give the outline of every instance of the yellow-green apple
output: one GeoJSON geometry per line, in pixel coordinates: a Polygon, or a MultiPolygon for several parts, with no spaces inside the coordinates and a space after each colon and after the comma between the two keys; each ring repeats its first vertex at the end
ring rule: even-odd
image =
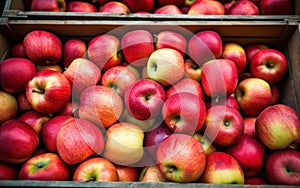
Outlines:
{"type": "Polygon", "coordinates": [[[147,65],[147,74],[149,78],[156,81],[162,85],[165,86],[171,85],[178,81],[183,77],[185,72],[184,69],[184,59],[180,52],[176,50],[169,48],[162,48],[164,49],[159,49],[154,51],[150,56],[147,65]]]}
{"type": "Polygon", "coordinates": [[[107,128],[116,122],[121,116],[124,106],[122,98],[112,89],[105,86],[99,85],[90,86],[85,89],[82,93],[80,97],[79,117],[90,121],[101,127],[107,128]]]}
{"type": "Polygon", "coordinates": [[[0,115],[1,113],[0,120],[0,124],[10,119],[12,119],[17,115],[18,111],[18,104],[16,98],[11,94],[0,90],[0,115]]]}
{"type": "Polygon", "coordinates": [[[60,115],[68,115],[74,117],[79,117],[78,112],[79,108],[80,104],[79,106],[79,101],[73,100],[71,101],[69,101],[62,110],[56,113],[55,112],[55,116],[60,115]]]}
{"type": "Polygon", "coordinates": [[[204,150],[206,155],[208,155],[216,151],[216,147],[214,143],[206,136],[199,132],[197,132],[193,134],[193,138],[194,138],[200,142],[204,150]]]}
{"type": "Polygon", "coordinates": [[[186,53],[187,43],[187,39],[180,33],[175,31],[167,30],[162,30],[164,31],[160,31],[156,36],[156,38],[155,49],[168,48],[172,48],[179,51],[182,55],[184,57],[186,53]]]}
{"type": "Polygon", "coordinates": [[[53,153],[57,153],[57,135],[61,128],[70,121],[71,121],[75,118],[74,117],[66,115],[58,115],[56,116],[51,118],[46,122],[42,128],[40,133],[40,137],[48,151],[53,153]]]}
{"type": "Polygon", "coordinates": [[[272,96],[271,89],[269,83],[259,78],[247,78],[239,83],[236,89],[235,96],[240,106],[240,108],[243,113],[244,114],[248,116],[256,116],[265,108],[271,105],[272,96]]]}
{"type": "Polygon", "coordinates": [[[300,152],[296,150],[289,149],[286,149],[282,150],[277,150],[270,154],[266,160],[265,165],[265,171],[266,177],[269,183],[275,185],[290,185],[299,186],[300,184],[300,170],[299,166],[300,162],[300,152]]]}
{"type": "Polygon", "coordinates": [[[244,117],[244,134],[255,137],[257,137],[256,131],[255,128],[255,122],[257,118],[258,117],[244,117]]]}
{"type": "Polygon", "coordinates": [[[31,126],[20,120],[15,119],[11,119],[4,122],[0,127],[0,160],[5,162],[12,163],[21,163],[29,159],[32,154],[39,144],[39,138],[37,134],[31,126]]]}
{"type": "Polygon", "coordinates": [[[71,96],[71,86],[67,78],[63,74],[56,71],[50,70],[42,70],[37,72],[33,78],[27,83],[26,88],[26,96],[33,109],[39,112],[48,114],[55,113],[63,109],[69,100],[71,96]]]}
{"type": "Polygon", "coordinates": [[[255,128],[257,135],[263,144],[270,149],[283,149],[293,144],[296,144],[300,142],[300,117],[296,110],[289,106],[284,104],[278,104],[267,107],[263,110],[258,116],[255,123],[255,128]]]}
{"type": "Polygon", "coordinates": [[[265,178],[258,176],[254,176],[252,177],[245,177],[245,179],[244,184],[247,185],[267,185],[268,183],[265,178]]]}
{"type": "Polygon", "coordinates": [[[133,166],[127,166],[119,165],[115,165],[116,169],[118,173],[119,181],[122,182],[136,182],[138,180],[139,172],[138,168],[133,166]]]}
{"type": "Polygon", "coordinates": [[[0,180],[16,180],[17,178],[18,170],[17,166],[4,162],[1,161],[0,164],[0,180]]]}
{"type": "Polygon", "coordinates": [[[100,80],[101,76],[101,70],[91,61],[87,59],[83,58],[75,58],[71,63],[66,69],[63,73],[63,75],[67,78],[70,83],[72,87],[72,96],[73,100],[75,99],[79,99],[81,94],[87,87],[96,85],[100,80]]]}
{"type": "Polygon", "coordinates": [[[244,49],[241,45],[237,43],[232,42],[230,43],[225,43],[223,47],[223,52],[221,57],[225,59],[228,59],[233,61],[236,65],[238,69],[238,73],[242,73],[246,67],[247,64],[246,53],[244,49]]]}
{"type": "Polygon", "coordinates": [[[129,31],[125,33],[122,37],[121,42],[121,46],[124,58],[125,58],[127,62],[133,65],[138,67],[146,65],[149,57],[152,53],[154,50],[154,41],[152,35],[149,31],[141,29],[137,29],[135,30],[129,31]],[[135,52],[139,51],[139,53],[135,52]]]}
{"type": "Polygon", "coordinates": [[[21,58],[18,57],[14,58],[8,58],[2,61],[0,65],[1,85],[3,90],[10,93],[16,93],[24,91],[26,86],[27,82],[32,79],[36,72],[36,68],[35,64],[31,61],[25,58],[21,58]]]}
{"type": "Polygon", "coordinates": [[[164,89],[160,84],[153,80],[149,79],[142,79],[138,80],[134,83],[125,91],[124,98],[124,102],[127,109],[130,114],[134,117],[139,120],[144,120],[151,119],[159,115],[161,111],[161,108],[164,102],[165,98],[165,93],[164,89]]]}
{"type": "Polygon", "coordinates": [[[237,144],[240,140],[243,134],[244,128],[243,119],[242,115],[238,111],[233,108],[223,105],[215,105],[217,106],[213,106],[207,110],[207,114],[205,118],[205,122],[203,127],[204,133],[204,135],[208,137],[210,140],[219,145],[226,146],[237,144]]]}
{"type": "Polygon", "coordinates": [[[162,122],[162,117],[160,120],[159,117],[161,116],[155,117],[154,117],[144,120],[140,120],[136,118],[132,115],[129,113],[127,108],[124,108],[121,116],[118,121],[131,123],[136,125],[140,127],[144,132],[151,130],[152,130],[155,125],[155,123],[161,120],[162,122]]]}
{"type": "Polygon", "coordinates": [[[190,135],[180,134],[172,134],[162,141],[158,148],[156,156],[156,160],[160,171],[169,181],[180,182],[193,182],[197,180],[202,174],[205,168],[206,164],[206,156],[203,148],[200,142],[191,136],[190,135]]]}
{"type": "Polygon", "coordinates": [[[230,95],[225,98],[226,97],[222,97],[218,96],[213,98],[210,98],[212,97],[206,98],[205,102],[206,106],[207,109],[213,106],[220,105],[225,105],[229,107],[231,107],[237,110],[238,111],[240,111],[239,104],[236,99],[233,95],[230,95]]]}
{"type": "Polygon", "coordinates": [[[123,0],[124,3],[128,6],[132,13],[133,12],[151,12],[153,10],[154,6],[154,0],[144,0],[142,4],[139,0],[123,0]]]}
{"type": "Polygon", "coordinates": [[[142,159],[144,152],[143,146],[144,134],[143,130],[137,125],[125,122],[120,122],[111,126],[107,129],[106,136],[106,140],[105,149],[103,154],[105,158],[114,163],[120,165],[128,166],[132,166],[136,163],[142,159]]]}
{"type": "Polygon", "coordinates": [[[262,170],[264,163],[265,151],[265,147],[260,141],[255,138],[251,136],[247,135],[244,134],[238,143],[232,146],[230,146],[225,148],[225,152],[226,152],[233,156],[238,162],[243,170],[245,178],[246,177],[250,177],[256,175],[262,170]]]}
{"type": "Polygon", "coordinates": [[[111,1],[99,7],[99,12],[102,12],[116,14],[126,14],[130,13],[130,9],[127,6],[127,5],[121,2],[115,1],[111,1]]]}
{"type": "Polygon", "coordinates": [[[38,0],[31,0],[31,5],[30,10],[33,11],[47,11],[58,12],[62,12],[66,10],[66,4],[65,0],[47,0],[46,2],[38,0]]]}
{"type": "Polygon", "coordinates": [[[176,132],[182,133],[193,134],[202,128],[205,119],[206,113],[206,107],[204,101],[196,95],[185,92],[181,92],[183,93],[178,93],[171,96],[167,99],[163,105],[162,110],[162,115],[165,122],[168,127],[172,130],[176,132]]]}
{"type": "Polygon", "coordinates": [[[25,50],[26,55],[35,63],[39,65],[45,65],[56,64],[61,60],[62,56],[62,43],[60,39],[58,36],[48,31],[42,30],[33,30],[25,35],[24,40],[23,38],[23,43],[25,50]]]}
{"type": "Polygon", "coordinates": [[[95,5],[89,2],[77,1],[70,1],[72,2],[68,2],[67,6],[67,10],[65,11],[70,12],[97,12],[97,9],[95,5]]]}
{"type": "Polygon", "coordinates": [[[250,0],[239,0],[232,4],[228,10],[227,14],[230,15],[260,15],[260,10],[256,4],[255,4],[250,0]]]}
{"type": "Polygon", "coordinates": [[[73,165],[81,162],[85,160],[89,157],[95,154],[100,154],[104,149],[104,138],[103,134],[99,128],[94,124],[86,120],[82,119],[76,119],[74,118],[69,121],[65,122],[58,132],[56,138],[56,144],[58,153],[62,160],[68,164],[73,165]]]}
{"type": "Polygon", "coordinates": [[[102,34],[104,35],[100,35],[96,36],[89,41],[88,46],[87,52],[88,54],[88,58],[92,61],[98,66],[101,71],[104,71],[111,67],[115,66],[120,64],[122,60],[122,57],[119,51],[120,43],[119,39],[116,37],[112,35],[108,34],[102,34]]]}
{"type": "Polygon", "coordinates": [[[157,0],[158,4],[161,6],[172,4],[178,7],[180,7],[184,4],[185,0],[157,0]]]}
{"type": "Polygon", "coordinates": [[[228,59],[217,59],[213,60],[210,60],[203,64],[201,74],[201,83],[203,90],[206,95],[211,97],[222,96],[228,96],[232,94],[236,91],[236,89],[238,82],[238,70],[236,64],[232,61],[228,59]]]}
{"type": "Polygon", "coordinates": [[[250,44],[245,46],[244,48],[247,58],[247,62],[249,65],[253,57],[256,53],[262,49],[265,49],[270,48],[266,45],[264,44],[260,44],[254,43],[256,44],[250,44]]]}
{"type": "Polygon", "coordinates": [[[176,6],[172,4],[168,4],[170,5],[165,5],[160,7],[154,11],[154,14],[183,14],[181,10],[176,6]]]}
{"type": "Polygon", "coordinates": [[[202,175],[199,180],[201,183],[220,184],[244,184],[244,174],[242,169],[240,165],[235,158],[231,156],[231,155],[221,151],[216,151],[207,156],[206,161],[206,166],[204,171],[202,175]]]}
{"type": "Polygon", "coordinates": [[[44,125],[50,118],[47,114],[45,114],[38,112],[34,110],[30,110],[30,111],[25,112],[21,114],[18,118],[20,120],[26,123],[32,127],[37,133],[38,135],[40,134],[41,130],[44,125]]]}
{"type": "Polygon", "coordinates": [[[64,43],[63,48],[62,66],[64,67],[68,67],[74,59],[78,58],[82,58],[86,56],[87,48],[86,44],[82,39],[72,38],[73,39],[69,39],[64,43]]]}
{"type": "Polygon", "coordinates": [[[206,0],[197,0],[196,2],[191,5],[189,10],[188,10],[187,14],[192,15],[224,15],[225,13],[225,9],[222,3],[218,1],[206,0]]]}
{"type": "Polygon", "coordinates": [[[28,58],[25,52],[24,46],[22,41],[15,44],[12,44],[9,50],[9,57],[15,57],[28,58]]]}
{"type": "Polygon", "coordinates": [[[216,31],[210,30],[203,30],[205,31],[200,31],[191,37],[188,42],[188,54],[191,58],[198,66],[202,67],[203,64],[208,61],[216,58],[220,58],[222,54],[223,50],[223,43],[220,35],[216,31]]]}
{"type": "Polygon", "coordinates": [[[148,155],[154,159],[156,158],[156,155],[157,149],[160,143],[166,138],[174,132],[170,129],[169,130],[168,126],[163,122],[153,129],[149,131],[145,132],[144,144],[144,148],[148,153],[148,155]]]}
{"type": "Polygon", "coordinates": [[[107,182],[118,181],[119,179],[117,170],[114,164],[112,163],[108,160],[104,158],[100,157],[93,157],[95,158],[90,158],[86,160],[79,164],[79,165],[76,169],[73,175],[73,181],[85,181],[83,182],[92,181],[96,181],[107,182]]]}
{"type": "Polygon", "coordinates": [[[197,64],[191,59],[187,58],[189,59],[185,59],[184,64],[185,72],[186,76],[199,82],[200,82],[201,76],[201,67],[197,64]]]}
{"type": "Polygon", "coordinates": [[[36,180],[55,181],[65,181],[69,180],[69,176],[70,174],[69,169],[67,166],[57,154],[51,153],[44,153],[34,156],[33,156],[26,161],[21,167],[18,174],[18,179],[21,180],[36,180]]]}
{"type": "Polygon", "coordinates": [[[54,65],[37,65],[36,68],[37,72],[41,71],[42,70],[49,69],[47,70],[52,70],[62,73],[63,71],[63,70],[60,65],[56,64],[54,65]]]}
{"type": "Polygon", "coordinates": [[[191,93],[197,96],[203,100],[205,99],[205,96],[202,90],[200,83],[193,79],[188,78],[184,78],[182,79],[173,85],[169,88],[167,90],[165,94],[166,94],[166,99],[173,95],[174,94],[178,93],[185,92],[191,93]]]}
{"type": "Polygon", "coordinates": [[[101,85],[111,88],[122,97],[124,96],[124,94],[128,87],[129,87],[138,80],[135,74],[129,67],[129,65],[127,66],[123,66],[119,65],[121,66],[115,66],[110,68],[103,73],[101,80],[101,85]]]}
{"type": "Polygon", "coordinates": [[[293,13],[293,0],[260,0],[259,2],[259,6],[261,10],[261,14],[264,15],[292,15],[293,13]]]}
{"type": "Polygon", "coordinates": [[[141,171],[139,178],[139,182],[165,182],[169,181],[167,179],[161,171],[159,170],[158,165],[154,164],[153,165],[147,166],[141,171]]]}
{"type": "Polygon", "coordinates": [[[287,59],[283,53],[277,50],[273,49],[263,49],[261,50],[255,54],[250,63],[250,72],[253,77],[255,77],[263,79],[269,83],[270,84],[274,84],[280,81],[285,75],[288,69],[288,64],[287,59]]]}

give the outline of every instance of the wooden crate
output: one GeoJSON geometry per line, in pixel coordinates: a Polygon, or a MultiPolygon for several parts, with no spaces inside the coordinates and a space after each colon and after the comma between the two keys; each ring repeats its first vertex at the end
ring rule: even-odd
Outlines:
{"type": "MultiPolygon", "coordinates": [[[[291,19],[287,20],[259,21],[255,20],[246,22],[233,20],[223,21],[212,20],[192,21],[175,21],[171,20],[159,21],[146,20],[148,21],[134,20],[50,20],[18,19],[0,18],[0,57],[3,59],[7,57],[9,47],[17,42],[21,41],[26,34],[32,30],[41,29],[55,33],[63,40],[75,37],[81,38],[87,41],[97,35],[112,32],[120,36],[127,31],[135,29],[146,29],[153,33],[166,29],[178,31],[185,35],[208,29],[215,30],[221,35],[224,42],[236,42],[245,45],[253,43],[263,43],[280,50],[284,52],[288,58],[289,62],[289,72],[280,84],[281,96],[280,102],[288,105],[300,112],[300,31],[300,24],[298,20],[291,19]]],[[[192,187],[211,187],[216,188],[220,187],[224,188],[225,185],[211,185],[196,183],[179,184],[175,183],[148,183],[136,182],[132,183],[112,182],[74,182],[66,181],[62,182],[52,181],[0,181],[0,186],[7,187],[14,187],[18,186],[27,187],[150,187],[183,187],[187,188],[192,187]]],[[[226,185],[229,187],[250,187],[245,185],[226,185]]],[[[275,187],[271,185],[265,185],[263,186],[252,186],[255,187],[275,187]]],[[[286,186],[276,186],[280,188],[286,186]]]]}

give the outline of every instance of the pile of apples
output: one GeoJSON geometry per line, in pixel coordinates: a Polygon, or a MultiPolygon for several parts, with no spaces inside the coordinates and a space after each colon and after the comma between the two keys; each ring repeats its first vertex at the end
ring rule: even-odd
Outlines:
{"type": "Polygon", "coordinates": [[[116,14],[127,14],[131,13],[142,14],[178,14],[201,15],[274,15],[292,15],[294,11],[293,8],[294,7],[293,0],[143,0],[143,3],[139,0],[117,0],[113,1],[109,0],[85,0],[87,1],[79,0],[49,0],[45,2],[38,0],[24,0],[25,5],[29,10],[34,11],[79,12],[102,12],[116,14]]]}
{"type": "Polygon", "coordinates": [[[213,30],[202,30],[192,35],[186,35],[176,30],[165,29],[155,33],[142,29],[131,29],[118,30],[126,32],[107,33],[91,37],[87,42],[77,38],[61,39],[55,34],[45,30],[34,30],[26,34],[21,42],[12,46],[8,57],[1,62],[0,67],[1,90],[0,95],[0,179],[13,180],[96,181],[191,182],[221,184],[257,184],[300,185],[300,153],[297,146],[300,141],[300,116],[292,107],[279,103],[280,95],[279,83],[285,78],[288,70],[287,58],[282,52],[264,44],[250,44],[243,46],[235,42],[224,42],[221,35],[213,30]]]}

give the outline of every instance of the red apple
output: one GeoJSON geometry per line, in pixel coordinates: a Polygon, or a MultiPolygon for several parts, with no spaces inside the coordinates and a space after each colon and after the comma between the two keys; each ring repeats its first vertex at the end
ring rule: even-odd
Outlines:
{"type": "Polygon", "coordinates": [[[16,93],[24,91],[26,86],[27,82],[32,79],[35,74],[36,70],[35,64],[29,60],[24,58],[8,58],[4,60],[3,60],[0,65],[1,85],[3,90],[8,92],[11,93],[16,93]]]}
{"type": "Polygon", "coordinates": [[[16,180],[17,178],[18,169],[17,166],[12,165],[4,162],[0,162],[0,180],[16,180]]]}
{"type": "Polygon", "coordinates": [[[82,162],[92,155],[96,154],[100,154],[104,149],[104,138],[103,134],[99,128],[95,125],[87,120],[81,119],[72,119],[72,120],[65,122],[58,132],[56,139],[56,144],[58,153],[64,162],[71,165],[76,164],[82,162]]]}
{"type": "Polygon", "coordinates": [[[44,114],[41,113],[33,110],[22,113],[18,118],[18,119],[26,123],[32,127],[37,133],[39,135],[41,130],[44,125],[50,118],[48,115],[44,114]]]}
{"type": "Polygon", "coordinates": [[[180,52],[176,50],[169,48],[162,48],[164,49],[159,49],[154,51],[149,58],[147,65],[147,74],[149,78],[158,82],[159,83],[164,86],[168,86],[173,84],[180,80],[184,75],[184,59],[180,52]]]}
{"type": "Polygon", "coordinates": [[[218,1],[204,0],[199,0],[197,1],[191,5],[189,10],[187,14],[192,15],[224,15],[225,13],[225,9],[222,3],[218,1]]]}
{"type": "Polygon", "coordinates": [[[247,185],[267,185],[268,183],[265,179],[259,176],[254,176],[252,177],[245,177],[245,181],[244,184],[247,185]]]}
{"type": "Polygon", "coordinates": [[[68,168],[66,165],[57,154],[49,153],[46,153],[34,156],[29,159],[24,163],[19,171],[18,175],[18,179],[21,180],[35,180],[60,181],[64,181],[69,180],[69,175],[70,173],[68,168]]]}
{"type": "Polygon", "coordinates": [[[155,48],[157,49],[168,48],[172,48],[179,51],[182,55],[184,57],[186,53],[187,44],[187,40],[186,39],[181,33],[169,30],[166,30],[159,32],[156,37],[157,39],[155,44],[155,48]]]}
{"type": "Polygon", "coordinates": [[[55,114],[55,116],[60,115],[68,115],[74,117],[79,117],[78,111],[79,109],[79,101],[71,100],[73,101],[69,101],[62,110],[55,114]]]}
{"type": "Polygon", "coordinates": [[[236,65],[238,69],[238,73],[242,73],[246,67],[247,63],[246,53],[243,47],[240,45],[236,43],[225,43],[223,49],[222,58],[232,60],[236,65]]]}
{"type": "Polygon", "coordinates": [[[113,165],[115,166],[118,173],[119,181],[122,182],[134,182],[138,180],[139,172],[137,167],[128,166],[118,165],[113,165]]]}
{"type": "Polygon", "coordinates": [[[154,11],[154,14],[172,14],[170,15],[176,14],[174,15],[179,14],[183,14],[181,10],[176,6],[172,4],[168,4],[170,5],[165,5],[159,8],[154,11]]]}
{"type": "Polygon", "coordinates": [[[157,1],[160,6],[162,6],[172,4],[178,7],[182,6],[184,4],[185,0],[159,0],[157,1]]]}
{"type": "Polygon", "coordinates": [[[71,63],[66,69],[63,73],[63,74],[68,80],[72,86],[72,98],[75,99],[79,99],[81,94],[85,88],[96,85],[100,80],[101,76],[101,72],[99,68],[91,61],[87,59],[83,58],[75,58],[71,63]]]}
{"type": "Polygon", "coordinates": [[[68,67],[74,59],[79,58],[84,58],[86,54],[87,50],[87,48],[86,44],[83,40],[75,38],[73,38],[68,40],[64,43],[63,50],[63,56],[62,63],[63,67],[68,67]]]}
{"type": "Polygon", "coordinates": [[[241,167],[234,157],[224,152],[218,151],[214,152],[207,156],[206,162],[206,166],[204,171],[203,174],[199,180],[200,183],[221,184],[244,184],[244,176],[243,171],[241,167]]]}
{"type": "Polygon", "coordinates": [[[80,1],[72,1],[68,3],[67,10],[65,11],[72,12],[97,12],[97,8],[92,3],[80,1]]]}
{"type": "Polygon", "coordinates": [[[146,167],[145,167],[140,174],[139,178],[139,182],[167,182],[168,180],[166,178],[159,169],[158,166],[159,165],[151,165],[146,167]]]}
{"type": "Polygon", "coordinates": [[[67,78],[63,74],[56,71],[50,70],[42,70],[35,75],[27,84],[26,89],[26,95],[29,102],[34,109],[39,112],[48,114],[55,113],[63,109],[69,100],[71,96],[71,87],[69,82],[67,78]]]}
{"type": "Polygon", "coordinates": [[[139,0],[123,0],[123,1],[129,8],[132,12],[141,12],[143,11],[147,12],[151,12],[153,10],[154,6],[154,0],[144,0],[142,4],[139,0]]]}
{"type": "Polygon", "coordinates": [[[163,105],[162,110],[162,115],[165,122],[170,129],[176,132],[183,133],[193,134],[199,130],[200,130],[204,123],[205,118],[206,114],[206,109],[205,104],[203,100],[197,96],[193,94],[185,92],[181,92],[183,93],[178,93],[173,95],[167,99],[163,105]]]}
{"type": "Polygon", "coordinates": [[[296,110],[289,106],[284,104],[278,104],[267,107],[263,110],[258,116],[255,123],[255,127],[257,135],[264,145],[270,149],[283,149],[293,144],[296,144],[300,142],[300,117],[296,110]]]}
{"type": "Polygon", "coordinates": [[[277,104],[279,102],[280,96],[280,91],[277,85],[276,84],[272,84],[274,85],[271,85],[271,89],[272,97],[271,104],[277,104]]]}
{"type": "Polygon", "coordinates": [[[122,113],[124,105],[121,97],[113,90],[105,86],[99,85],[90,86],[85,89],[82,93],[80,97],[79,117],[90,121],[101,127],[107,128],[116,122],[120,117],[122,113]]]}
{"type": "Polygon", "coordinates": [[[28,58],[25,52],[25,51],[24,47],[23,42],[18,42],[20,43],[13,44],[10,48],[9,53],[9,57],[15,57],[28,58]]]}
{"type": "Polygon", "coordinates": [[[39,65],[47,65],[56,64],[61,60],[62,56],[62,44],[60,39],[54,34],[50,32],[43,30],[35,30],[26,34],[23,40],[23,43],[25,50],[26,55],[35,63],[39,65]]]}
{"type": "Polygon", "coordinates": [[[112,35],[108,34],[102,34],[104,35],[100,35],[96,36],[89,41],[87,52],[88,52],[88,58],[92,61],[99,67],[101,71],[104,71],[111,67],[115,66],[120,64],[122,58],[119,53],[120,42],[118,38],[112,35]]]}
{"type": "Polygon", "coordinates": [[[191,93],[197,96],[203,100],[205,99],[205,96],[202,90],[200,83],[193,79],[188,78],[184,78],[176,83],[172,86],[166,91],[166,98],[168,98],[174,94],[178,93],[185,92],[191,93]]]}
{"type": "Polygon", "coordinates": [[[213,106],[207,110],[207,114],[205,119],[204,128],[203,126],[204,133],[210,140],[217,144],[225,146],[233,145],[238,143],[243,135],[244,127],[242,115],[236,110],[230,107],[228,107],[224,105],[216,105],[218,106],[213,106]]]}
{"type": "Polygon", "coordinates": [[[290,185],[299,186],[300,184],[300,170],[299,166],[300,162],[300,152],[295,150],[287,149],[283,150],[277,150],[270,154],[266,160],[265,165],[265,170],[266,176],[271,185],[290,185]]]}
{"type": "Polygon", "coordinates": [[[151,33],[149,32],[150,31],[137,29],[137,30],[130,31],[125,33],[122,37],[121,41],[121,45],[124,58],[126,59],[128,63],[132,64],[132,65],[140,67],[146,65],[147,62],[149,57],[152,53],[154,50],[153,38],[151,33]],[[139,53],[135,52],[139,51],[139,53]]]}
{"type": "Polygon", "coordinates": [[[124,94],[128,87],[130,87],[133,83],[137,81],[137,78],[135,74],[129,67],[130,66],[114,66],[116,67],[112,67],[103,73],[101,80],[101,85],[111,88],[117,93],[121,96],[124,96],[124,94]]]}
{"type": "Polygon", "coordinates": [[[230,15],[260,15],[260,10],[257,5],[256,5],[250,0],[238,0],[240,1],[236,1],[228,10],[227,14],[230,15]]]}
{"type": "Polygon", "coordinates": [[[216,58],[220,58],[222,54],[223,50],[223,45],[221,37],[217,32],[210,30],[205,30],[199,32],[192,36],[188,42],[188,54],[191,58],[198,66],[202,67],[202,66],[205,62],[216,58]]]}
{"type": "Polygon", "coordinates": [[[244,134],[254,137],[258,137],[257,136],[255,128],[255,122],[257,118],[258,117],[244,117],[244,134]]]}
{"type": "Polygon", "coordinates": [[[130,13],[130,11],[126,4],[125,4],[121,2],[113,1],[109,1],[111,2],[108,2],[99,8],[99,12],[103,12],[115,14],[126,14],[130,13]]]}
{"type": "Polygon", "coordinates": [[[250,63],[250,72],[253,77],[255,77],[263,79],[269,83],[270,84],[274,84],[280,81],[285,75],[288,69],[288,62],[284,54],[277,50],[273,49],[263,49],[258,52],[255,55],[252,59],[250,63]]]}
{"type": "Polygon", "coordinates": [[[12,163],[21,163],[29,159],[32,154],[37,147],[39,143],[39,138],[37,134],[32,127],[25,123],[20,120],[15,119],[11,119],[4,122],[0,127],[0,160],[5,162],[12,163]]]}
{"type": "Polygon", "coordinates": [[[251,136],[247,135],[244,134],[241,138],[239,142],[237,144],[226,148],[225,151],[234,157],[238,162],[243,170],[245,177],[250,177],[258,174],[263,167],[264,163],[265,152],[265,148],[263,144],[261,143],[255,138],[251,136]]]}
{"type": "Polygon", "coordinates": [[[184,134],[173,134],[168,137],[162,141],[158,148],[156,158],[157,164],[158,162],[158,167],[161,172],[169,181],[180,182],[193,182],[199,178],[202,174],[205,168],[206,162],[206,156],[201,143],[192,137],[188,135],[184,134]]]}
{"type": "Polygon", "coordinates": [[[201,78],[201,67],[197,64],[191,59],[185,59],[184,65],[186,76],[199,82],[201,78]]]}
{"type": "Polygon", "coordinates": [[[127,109],[130,114],[136,118],[140,120],[145,120],[150,119],[159,115],[161,110],[161,108],[165,99],[165,95],[164,88],[158,83],[152,80],[148,79],[141,79],[132,84],[125,92],[124,97],[124,102],[127,109]]]}
{"type": "Polygon", "coordinates": [[[211,60],[203,64],[201,74],[201,84],[205,94],[208,96],[212,97],[221,96],[228,96],[234,93],[236,89],[238,81],[238,71],[237,67],[233,61],[226,59],[214,59],[216,60],[211,60]]]}
{"type": "Polygon", "coordinates": [[[231,95],[225,98],[221,97],[210,98],[206,98],[205,102],[207,109],[213,106],[220,105],[225,105],[229,107],[233,108],[238,111],[240,111],[239,104],[236,99],[236,98],[231,95]]]}
{"type": "Polygon", "coordinates": [[[291,0],[260,0],[259,2],[259,6],[263,15],[292,15],[293,13],[293,1],[291,0]]]}
{"type": "Polygon", "coordinates": [[[73,181],[98,181],[105,182],[118,181],[119,179],[117,170],[115,166],[111,162],[104,158],[99,157],[95,157],[86,160],[79,164],[79,165],[76,169],[73,175],[73,181]]]}
{"type": "Polygon", "coordinates": [[[248,61],[249,65],[253,57],[256,53],[262,49],[266,49],[269,48],[267,45],[263,44],[248,44],[250,45],[246,45],[244,48],[247,58],[247,63],[248,61]]]}
{"type": "Polygon", "coordinates": [[[235,96],[240,106],[240,108],[243,113],[244,114],[248,116],[256,116],[265,108],[271,105],[272,95],[270,85],[265,81],[259,78],[249,78],[240,82],[236,89],[235,96]]]}
{"type": "Polygon", "coordinates": [[[30,10],[33,11],[47,11],[58,12],[62,12],[66,10],[66,4],[65,0],[47,0],[46,2],[38,0],[31,0],[31,5],[30,10]]]}
{"type": "Polygon", "coordinates": [[[48,151],[53,153],[57,153],[57,146],[56,144],[57,140],[56,140],[58,132],[60,131],[60,129],[70,121],[72,121],[74,118],[72,116],[64,115],[58,115],[54,117],[53,117],[46,122],[42,128],[40,133],[40,137],[43,141],[44,144],[48,151]]]}
{"type": "Polygon", "coordinates": [[[0,124],[10,119],[12,119],[17,115],[18,109],[18,104],[16,98],[12,95],[4,91],[0,91],[0,115],[1,113],[0,120],[0,124]]]}

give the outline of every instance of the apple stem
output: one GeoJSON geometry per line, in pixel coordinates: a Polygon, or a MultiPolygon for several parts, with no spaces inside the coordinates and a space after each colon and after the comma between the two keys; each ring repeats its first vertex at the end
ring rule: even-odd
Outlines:
{"type": "Polygon", "coordinates": [[[38,93],[43,94],[44,92],[44,90],[38,89],[32,89],[33,94],[34,93],[38,93]]]}

